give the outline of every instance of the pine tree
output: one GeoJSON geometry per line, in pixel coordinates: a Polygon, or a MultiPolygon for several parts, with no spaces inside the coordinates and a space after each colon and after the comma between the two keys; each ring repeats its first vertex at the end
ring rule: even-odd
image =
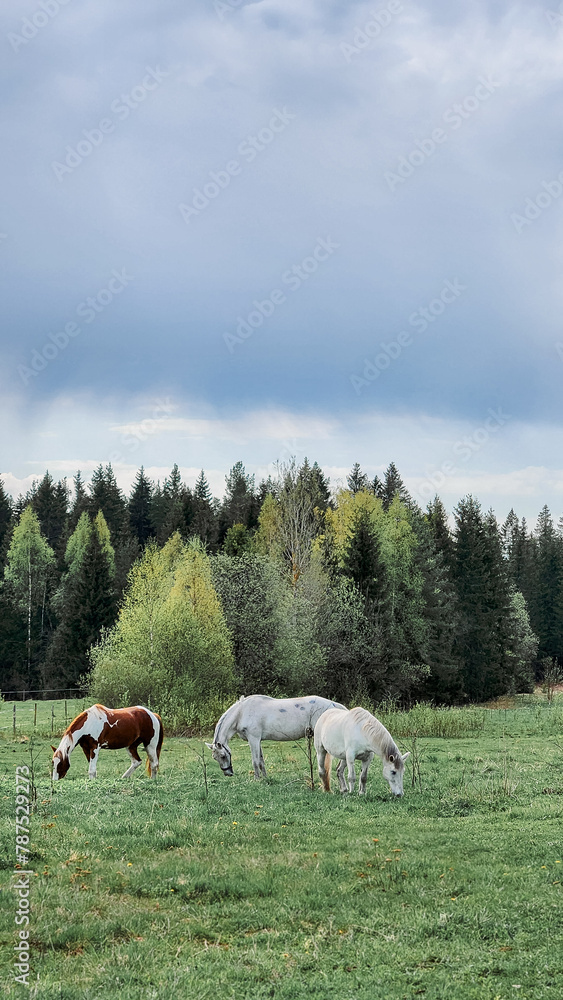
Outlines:
{"type": "Polygon", "coordinates": [[[68,490],[66,480],[56,484],[47,470],[41,481],[32,489],[31,505],[38,517],[42,534],[52,549],[56,552],[64,531],[68,507],[68,490]]]}
{"type": "Polygon", "coordinates": [[[101,511],[88,532],[84,532],[84,519],[89,515],[83,514],[75,533],[69,541],[71,561],[68,575],[63,585],[64,596],[60,622],[54,634],[43,671],[44,683],[49,686],[75,686],[89,669],[89,650],[99,639],[103,629],[108,628],[113,624],[116,612],[116,597],[114,587],[115,566],[113,560],[113,550],[109,541],[109,532],[101,511]],[[71,544],[79,531],[81,536],[71,544]]]}
{"type": "Polygon", "coordinates": [[[151,508],[153,485],[145,473],[142,465],[136,477],[128,504],[129,528],[132,535],[138,542],[141,548],[145,545],[147,541],[155,532],[151,515],[151,508]]]}
{"type": "Polygon", "coordinates": [[[368,476],[361,471],[360,464],[356,462],[353,466],[351,471],[347,478],[347,483],[349,491],[354,495],[359,492],[370,488],[370,484],[368,476]]]}
{"type": "Polygon", "coordinates": [[[111,534],[112,544],[115,546],[125,538],[127,523],[127,502],[117,483],[110,463],[105,468],[100,464],[93,474],[89,485],[90,495],[89,511],[94,518],[100,509],[103,513],[111,534]]]}
{"type": "Polygon", "coordinates": [[[74,495],[70,504],[70,509],[66,525],[65,534],[66,542],[74,530],[82,514],[89,511],[90,501],[80,470],[73,478],[74,488],[74,495]]]}
{"type": "Polygon", "coordinates": [[[563,538],[557,533],[548,507],[544,505],[538,517],[535,533],[537,548],[537,566],[536,591],[530,601],[531,621],[533,629],[539,639],[539,658],[554,658],[563,664],[563,538]]]}
{"type": "Polygon", "coordinates": [[[238,461],[232,468],[226,478],[226,484],[225,495],[220,509],[218,531],[218,543],[222,544],[229,528],[236,524],[241,524],[250,530],[257,525],[258,512],[254,476],[246,474],[245,468],[242,462],[238,461]]]}
{"type": "Polygon", "coordinates": [[[183,536],[187,537],[188,533],[185,515],[185,508],[191,496],[189,488],[182,484],[180,471],[177,464],[174,464],[169,476],[165,479],[162,492],[160,523],[157,533],[157,537],[160,544],[164,544],[176,531],[183,536]]]}
{"type": "Polygon", "coordinates": [[[348,579],[352,580],[364,598],[365,604],[377,607],[385,600],[387,589],[387,582],[385,567],[381,552],[381,542],[371,511],[365,507],[358,507],[353,513],[349,527],[349,534],[342,560],[342,572],[348,579]]]}
{"type": "Polygon", "coordinates": [[[4,544],[7,539],[10,527],[12,516],[12,502],[10,496],[6,494],[2,480],[0,478],[0,567],[3,563],[4,557],[4,544]]]}
{"type": "MultiPolygon", "coordinates": [[[[329,481],[316,461],[311,466],[306,457],[301,466],[296,469],[296,487],[301,491],[308,496],[312,509],[317,509],[322,512],[326,510],[330,503],[330,490],[329,481]]],[[[287,468],[291,468],[291,463],[287,468]]]]}
{"type": "Polygon", "coordinates": [[[446,567],[451,571],[454,563],[454,552],[455,546],[451,531],[448,524],[448,519],[446,510],[440,498],[436,496],[427,506],[426,520],[430,529],[437,551],[441,553],[446,567]]]}
{"type": "Polygon", "coordinates": [[[193,495],[186,499],[184,506],[184,514],[189,534],[198,537],[205,545],[213,547],[216,539],[216,530],[217,518],[210,488],[203,469],[202,469],[195,484],[193,495]]]}
{"type": "Polygon", "coordinates": [[[376,475],[371,485],[371,492],[379,499],[383,502],[384,496],[384,484],[382,480],[376,475]]]}
{"type": "Polygon", "coordinates": [[[423,579],[422,594],[424,619],[427,627],[426,659],[430,667],[430,674],[424,681],[423,692],[425,697],[441,702],[451,702],[459,699],[462,693],[462,685],[460,665],[454,653],[455,638],[458,628],[458,615],[456,594],[450,567],[453,561],[453,541],[449,532],[443,508],[433,501],[426,516],[413,516],[412,524],[418,543],[415,553],[415,560],[423,579]]]}
{"type": "Polygon", "coordinates": [[[381,498],[383,503],[384,509],[388,510],[392,503],[394,498],[398,495],[400,500],[411,506],[413,502],[406,488],[395,464],[391,462],[386,470],[382,490],[382,494],[381,498]]]}
{"type": "Polygon", "coordinates": [[[456,648],[462,662],[464,689],[471,700],[485,700],[507,691],[511,685],[508,651],[510,646],[509,612],[510,606],[510,588],[502,553],[500,533],[493,514],[483,517],[479,503],[470,496],[460,502],[455,512],[456,524],[456,546],[454,572],[460,617],[460,626],[456,648]]]}

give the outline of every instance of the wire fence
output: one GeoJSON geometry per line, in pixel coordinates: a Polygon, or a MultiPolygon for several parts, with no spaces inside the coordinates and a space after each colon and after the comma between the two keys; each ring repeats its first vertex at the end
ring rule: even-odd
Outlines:
{"type": "MultiPolygon", "coordinates": [[[[5,696],[9,692],[4,692],[4,699],[0,703],[0,732],[13,737],[24,734],[28,736],[34,733],[48,735],[64,731],[71,720],[86,708],[86,690],[82,688],[68,688],[66,689],[53,689],[53,693],[61,693],[67,697],[44,699],[33,699],[31,690],[24,693],[31,696],[21,699],[7,701],[5,696]]],[[[45,690],[36,693],[44,695],[45,690]]]]}
{"type": "Polygon", "coordinates": [[[87,693],[87,687],[81,686],[79,687],[64,687],[48,689],[34,689],[8,690],[2,691],[1,695],[4,700],[9,700],[24,701],[33,699],[40,700],[48,700],[65,698],[80,697],[87,693]]]}

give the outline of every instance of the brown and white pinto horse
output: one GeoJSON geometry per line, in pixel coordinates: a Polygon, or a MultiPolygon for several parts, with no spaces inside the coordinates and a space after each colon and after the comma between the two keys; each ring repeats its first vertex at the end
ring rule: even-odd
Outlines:
{"type": "Polygon", "coordinates": [[[160,717],[148,709],[138,706],[114,710],[96,704],[76,717],[65,731],[58,748],[54,748],[52,780],[55,781],[64,777],[70,766],[70,754],[76,746],[81,746],[89,763],[89,778],[96,778],[96,767],[99,750],[104,748],[113,749],[127,748],[131,759],[131,765],[121,777],[129,777],[141,763],[137,750],[142,743],[147,753],[147,771],[152,777],[156,777],[163,738],[163,727],[160,717]]]}

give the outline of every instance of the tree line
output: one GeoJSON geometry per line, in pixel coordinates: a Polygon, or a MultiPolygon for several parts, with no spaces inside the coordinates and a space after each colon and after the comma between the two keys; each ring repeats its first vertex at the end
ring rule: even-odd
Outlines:
{"type": "Polygon", "coordinates": [[[463,497],[453,512],[453,528],[438,496],[423,511],[409,495],[393,462],[383,477],[372,480],[355,463],[344,487],[333,492],[319,465],[306,461],[279,466],[277,475],[257,484],[240,461],[230,470],[221,502],[213,497],[203,470],[192,489],[183,482],[176,464],[163,484],[152,482],[141,467],[128,498],[119,487],[111,465],[97,467],[88,485],[77,472],[71,488],[47,474],[24,495],[12,500],[0,485],[0,681],[2,689],[53,690],[87,683],[93,696],[109,703],[148,701],[172,711],[214,698],[257,692],[292,695],[308,689],[345,701],[393,699],[401,703],[423,698],[442,703],[485,700],[509,692],[528,691],[547,674],[553,678],[563,663],[563,529],[544,506],[533,531],[512,510],[503,525],[472,496],[463,497]]]}

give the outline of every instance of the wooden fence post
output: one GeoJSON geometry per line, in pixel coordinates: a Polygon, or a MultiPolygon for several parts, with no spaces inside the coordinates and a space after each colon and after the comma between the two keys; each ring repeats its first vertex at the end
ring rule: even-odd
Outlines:
{"type": "Polygon", "coordinates": [[[13,708],[13,735],[15,738],[16,730],[16,704],[14,701],[13,708]]]}
{"type": "Polygon", "coordinates": [[[51,734],[53,733],[54,721],[54,704],[52,704],[51,709],[51,734]]]}
{"type": "Polygon", "coordinates": [[[34,728],[36,727],[37,711],[37,704],[35,701],[34,706],[34,728]]]}

